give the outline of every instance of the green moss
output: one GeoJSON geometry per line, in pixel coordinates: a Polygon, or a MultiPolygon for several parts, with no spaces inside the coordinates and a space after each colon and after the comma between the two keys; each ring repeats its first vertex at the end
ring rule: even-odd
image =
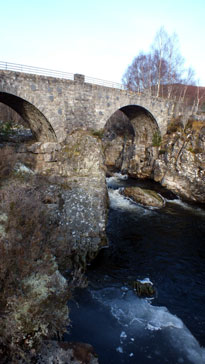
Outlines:
{"type": "Polygon", "coordinates": [[[185,127],[185,131],[186,133],[192,131],[197,132],[199,133],[201,129],[202,128],[203,128],[205,124],[204,121],[200,121],[190,118],[187,123],[185,127]]]}
{"type": "Polygon", "coordinates": [[[14,132],[12,129],[12,124],[11,122],[7,122],[5,123],[1,123],[0,126],[0,133],[4,135],[13,134],[14,132]]]}
{"type": "Polygon", "coordinates": [[[188,151],[194,154],[194,150],[191,146],[189,149],[188,147],[188,151]]]}
{"type": "Polygon", "coordinates": [[[162,202],[163,201],[160,195],[155,192],[155,191],[147,189],[143,189],[144,193],[146,193],[146,194],[151,196],[152,197],[156,199],[160,202],[162,202]]]}
{"type": "Polygon", "coordinates": [[[152,145],[155,147],[159,147],[161,144],[161,136],[159,132],[155,132],[153,135],[152,141],[152,145]]]}
{"type": "Polygon", "coordinates": [[[92,135],[97,138],[100,139],[102,139],[104,135],[104,129],[96,130],[92,129],[90,130],[91,134],[92,135]]]}
{"type": "Polygon", "coordinates": [[[159,155],[162,155],[166,153],[166,150],[164,149],[160,149],[159,151],[159,155]]]}
{"type": "Polygon", "coordinates": [[[172,118],[172,119],[168,126],[167,130],[167,134],[171,134],[176,132],[178,131],[182,131],[184,128],[184,126],[180,116],[177,118],[172,118]]]}
{"type": "Polygon", "coordinates": [[[187,149],[189,150],[188,151],[192,153],[193,154],[198,154],[203,153],[203,149],[198,147],[193,148],[191,147],[187,149]]]}

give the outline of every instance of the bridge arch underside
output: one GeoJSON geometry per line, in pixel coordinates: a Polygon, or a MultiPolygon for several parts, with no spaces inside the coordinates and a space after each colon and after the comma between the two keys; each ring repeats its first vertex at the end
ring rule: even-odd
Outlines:
{"type": "Polygon", "coordinates": [[[155,157],[155,148],[153,148],[153,140],[155,133],[160,134],[160,130],[155,119],[151,113],[143,107],[136,105],[128,105],[122,107],[113,114],[108,120],[105,126],[104,138],[105,162],[109,171],[120,171],[123,173],[127,173],[133,177],[142,178],[150,178],[155,157]]]}
{"type": "Polygon", "coordinates": [[[57,140],[55,133],[51,125],[44,115],[33,105],[24,99],[9,93],[0,92],[0,102],[8,106],[18,113],[22,118],[28,125],[31,130],[35,140],[43,142],[56,142],[57,140]]]}

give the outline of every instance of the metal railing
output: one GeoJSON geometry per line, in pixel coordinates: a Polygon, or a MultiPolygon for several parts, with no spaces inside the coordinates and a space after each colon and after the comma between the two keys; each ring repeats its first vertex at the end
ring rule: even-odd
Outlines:
{"type": "Polygon", "coordinates": [[[59,71],[43,68],[34,67],[25,65],[18,64],[7,62],[0,61],[0,69],[2,70],[6,70],[10,71],[26,73],[31,74],[36,74],[45,76],[49,76],[59,78],[74,80],[74,74],[65,72],[59,71]]]}
{"type": "MultiPolygon", "coordinates": [[[[15,72],[19,72],[37,75],[48,76],[52,77],[65,79],[74,80],[74,75],[75,74],[66,72],[54,70],[43,68],[35,67],[19,64],[1,61],[0,62],[0,70],[6,70],[15,72]]],[[[87,76],[85,76],[85,82],[88,83],[113,88],[120,89],[124,90],[124,86],[122,84],[110,81],[102,80],[103,79],[94,78],[87,76]]]]}
{"type": "Polygon", "coordinates": [[[124,91],[124,86],[122,84],[110,81],[102,80],[103,79],[94,78],[87,76],[85,76],[85,82],[88,83],[94,84],[102,86],[104,86],[112,88],[123,89],[124,91]]]}

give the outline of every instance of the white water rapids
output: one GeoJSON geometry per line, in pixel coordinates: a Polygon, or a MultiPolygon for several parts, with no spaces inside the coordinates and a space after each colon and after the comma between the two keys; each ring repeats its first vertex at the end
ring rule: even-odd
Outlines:
{"type": "Polygon", "coordinates": [[[205,364],[205,349],[201,347],[194,335],[203,343],[203,327],[204,323],[203,306],[203,289],[204,275],[202,263],[204,249],[199,240],[205,235],[202,226],[205,213],[203,209],[187,204],[176,197],[165,193],[166,206],[161,209],[154,209],[140,205],[122,195],[120,189],[136,183],[132,180],[127,180],[127,176],[117,174],[107,179],[110,207],[110,211],[108,227],[109,248],[102,251],[102,260],[97,261],[97,267],[92,268],[88,275],[91,284],[85,291],[81,291],[77,299],[79,310],[75,304],[70,308],[73,315],[73,340],[88,342],[94,346],[99,356],[99,364],[205,364]],[[139,280],[143,283],[154,283],[156,290],[156,297],[152,299],[139,298],[133,290],[132,286],[133,280],[139,280]]]}
{"type": "MultiPolygon", "coordinates": [[[[121,324],[123,329],[121,339],[121,344],[117,349],[120,353],[124,353],[123,346],[127,340],[135,340],[135,336],[137,336],[145,330],[154,331],[163,330],[167,339],[173,347],[183,354],[181,358],[179,354],[178,363],[185,363],[184,355],[192,363],[197,364],[201,364],[205,363],[205,349],[200,347],[200,345],[188,329],[183,323],[181,319],[169,312],[166,307],[159,307],[151,305],[151,300],[138,298],[133,292],[124,287],[119,288],[112,287],[92,292],[93,298],[97,300],[103,305],[109,308],[110,312],[117,320],[121,324]]],[[[153,209],[144,207],[131,201],[122,195],[119,188],[115,189],[109,188],[109,192],[110,206],[115,209],[119,209],[131,211],[135,211],[141,216],[146,214],[152,216],[156,213],[153,209]]],[[[116,187],[119,181],[127,179],[127,176],[123,176],[119,173],[114,176],[107,179],[108,187],[113,185],[116,187]]],[[[167,202],[180,205],[183,209],[194,210],[191,206],[179,199],[167,200],[167,202]]],[[[195,208],[195,214],[204,214],[203,210],[199,208],[195,208]]],[[[148,281],[151,282],[149,278],[145,278],[144,282],[148,281]]],[[[132,357],[134,354],[130,353],[132,357]]]]}

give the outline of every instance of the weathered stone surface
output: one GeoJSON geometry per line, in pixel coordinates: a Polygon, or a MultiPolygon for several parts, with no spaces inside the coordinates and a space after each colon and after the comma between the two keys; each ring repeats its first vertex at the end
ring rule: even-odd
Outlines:
{"type": "Polygon", "coordinates": [[[154,180],[161,183],[164,186],[170,190],[186,199],[198,202],[205,203],[205,135],[204,131],[197,131],[193,129],[189,133],[177,132],[165,137],[161,148],[163,152],[159,156],[154,163],[153,172],[154,180]]]}
{"type": "Polygon", "coordinates": [[[7,222],[8,218],[7,214],[3,213],[1,213],[0,216],[0,238],[5,238],[6,234],[5,223],[7,222]]]}
{"type": "Polygon", "coordinates": [[[90,133],[82,130],[78,130],[67,136],[66,142],[61,145],[54,143],[35,143],[31,145],[25,145],[24,148],[13,145],[13,154],[17,150],[17,157],[19,161],[16,165],[21,166],[21,170],[26,172],[28,170],[35,175],[44,174],[49,180],[45,194],[45,200],[54,220],[56,219],[63,232],[61,237],[60,228],[58,238],[62,239],[66,229],[68,240],[74,250],[78,251],[77,255],[81,255],[83,265],[85,266],[87,259],[91,259],[102,245],[106,243],[106,235],[105,231],[107,216],[107,190],[105,177],[106,169],[104,165],[104,158],[102,148],[101,140],[90,133]],[[61,203],[49,203],[49,195],[52,200],[59,201],[59,195],[61,203]],[[55,158],[52,157],[55,152],[55,158]],[[29,168],[25,165],[29,165],[29,168]]]}
{"type": "Polygon", "coordinates": [[[41,154],[47,153],[51,153],[60,150],[60,145],[58,143],[50,142],[46,142],[44,143],[40,142],[36,142],[29,145],[26,147],[27,151],[30,152],[38,154],[43,153],[41,154]]]}
{"type": "Polygon", "coordinates": [[[149,122],[148,117],[142,115],[132,120],[133,127],[135,134],[134,138],[129,140],[119,136],[114,135],[113,139],[104,141],[105,157],[105,162],[108,168],[126,173],[133,178],[149,178],[161,183],[165,187],[183,198],[197,202],[205,203],[205,122],[196,120],[190,125],[173,132],[168,131],[155,147],[154,138],[158,133],[154,124],[149,122]]]}
{"type": "Polygon", "coordinates": [[[114,139],[108,142],[104,143],[104,145],[105,163],[108,168],[108,169],[115,170],[115,169],[120,170],[122,165],[123,157],[124,142],[124,138],[123,138],[119,136],[114,139]]]}
{"type": "Polygon", "coordinates": [[[102,150],[101,142],[98,138],[87,132],[83,130],[78,130],[68,135],[66,140],[62,147],[58,157],[59,163],[59,174],[63,176],[70,177],[88,177],[92,178],[94,177],[100,180],[104,179],[105,171],[104,164],[104,160],[102,150]]]}
{"type": "Polygon", "coordinates": [[[151,190],[144,189],[137,187],[126,187],[122,192],[125,196],[130,198],[136,202],[144,205],[153,207],[160,208],[164,206],[164,201],[162,197],[158,194],[155,192],[151,190]]]}
{"type": "Polygon", "coordinates": [[[133,282],[133,286],[134,290],[139,297],[152,297],[154,296],[156,292],[154,287],[152,283],[139,281],[140,280],[137,280],[133,282]]]}
{"type": "Polygon", "coordinates": [[[89,344],[85,343],[60,342],[52,341],[48,341],[43,344],[42,350],[40,354],[38,354],[37,364],[66,364],[70,363],[75,364],[98,364],[99,362],[96,354],[93,347],[89,344]]]}
{"type": "MultiPolygon", "coordinates": [[[[81,76],[81,83],[76,75],[76,80],[71,80],[7,71],[0,70],[0,101],[8,105],[20,114],[29,124],[33,133],[37,140],[46,142],[51,141],[56,141],[61,142],[66,139],[66,134],[77,128],[81,128],[85,129],[90,128],[97,130],[104,128],[107,121],[115,111],[123,108],[123,112],[128,115],[129,118],[133,118],[133,105],[144,110],[149,110],[157,122],[160,130],[163,134],[166,132],[168,120],[176,113],[175,102],[170,100],[158,99],[145,94],[140,94],[121,89],[97,85],[84,82],[81,76]]],[[[177,113],[181,112],[182,105],[178,108],[177,113]]]]}
{"type": "Polygon", "coordinates": [[[141,113],[131,121],[134,127],[135,132],[135,136],[133,142],[133,151],[130,160],[128,168],[128,173],[131,177],[138,178],[149,178],[151,174],[154,161],[155,157],[155,149],[153,146],[153,138],[155,133],[160,133],[155,122],[150,115],[143,114],[141,113]]]}
{"type": "Polygon", "coordinates": [[[126,118],[116,112],[109,120],[105,129],[105,134],[103,138],[103,145],[105,153],[105,163],[109,170],[121,170],[122,173],[127,173],[134,178],[149,178],[151,174],[154,162],[157,154],[156,149],[153,145],[153,139],[155,134],[160,135],[157,125],[150,114],[139,110],[137,115],[133,116],[132,120],[123,120],[126,118]],[[122,125],[120,126],[120,121],[122,125]]]}
{"type": "Polygon", "coordinates": [[[107,190],[105,176],[105,169],[103,163],[103,156],[101,142],[99,139],[93,136],[89,132],[81,131],[76,131],[67,137],[67,142],[62,148],[58,156],[59,175],[61,179],[63,206],[60,213],[59,211],[60,225],[65,226],[72,242],[73,249],[79,252],[78,257],[85,266],[86,261],[92,258],[106,241],[106,235],[105,231],[107,216],[107,190]]]}
{"type": "MultiPolygon", "coordinates": [[[[8,318],[8,324],[16,330],[17,326],[21,324],[22,328],[18,333],[20,339],[25,336],[27,341],[21,341],[30,348],[36,347],[33,343],[41,340],[43,335],[50,337],[56,333],[52,331],[48,332],[49,328],[54,326],[61,333],[69,320],[67,302],[67,293],[71,292],[73,288],[85,285],[85,279],[82,273],[85,269],[87,264],[97,253],[106,242],[107,198],[107,193],[102,148],[100,139],[93,136],[90,132],[77,131],[68,136],[67,143],[60,146],[61,150],[56,150],[56,159],[48,163],[43,159],[45,155],[52,155],[51,143],[44,148],[42,143],[35,146],[28,151],[27,146],[23,149],[13,145],[10,151],[10,159],[14,155],[18,162],[14,163],[13,174],[2,181],[1,188],[16,185],[23,190],[27,190],[32,202],[33,195],[31,191],[39,191],[40,197],[39,204],[44,206],[49,217],[49,224],[53,229],[54,233],[46,239],[49,245],[49,257],[42,257],[42,262],[37,261],[37,268],[42,267],[41,274],[36,271],[34,262],[33,274],[28,274],[21,283],[26,293],[16,299],[12,297],[14,307],[8,318]],[[14,167],[20,165],[25,173],[17,174],[14,167]],[[60,272],[64,273],[69,278],[67,282],[60,272]],[[32,331],[32,337],[29,330],[27,339],[27,325],[32,331]],[[51,318],[53,321],[52,325],[47,324],[51,318]],[[46,319],[39,320],[41,316],[46,319]]],[[[0,213],[0,238],[5,238],[6,231],[7,215],[0,213]]],[[[68,354],[61,348],[60,358],[70,358],[68,354]]],[[[97,363],[94,356],[88,363],[97,363]]],[[[76,364],[82,362],[76,355],[76,364]]],[[[56,364],[58,359],[52,359],[56,364]]],[[[9,335],[8,342],[12,340],[9,335]]],[[[76,350],[72,349],[71,354],[76,350]]]]}

